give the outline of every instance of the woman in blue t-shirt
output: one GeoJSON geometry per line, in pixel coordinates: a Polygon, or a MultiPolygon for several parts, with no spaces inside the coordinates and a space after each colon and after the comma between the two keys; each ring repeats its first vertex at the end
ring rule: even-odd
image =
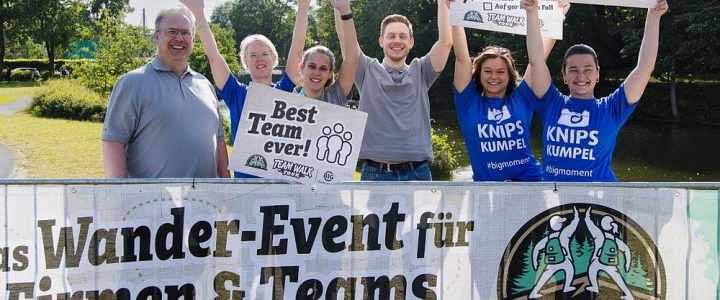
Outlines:
{"type": "MultiPolygon", "coordinates": [[[[485,47],[474,60],[470,59],[466,36],[463,27],[452,26],[453,46],[456,57],[454,79],[454,90],[455,108],[471,163],[474,181],[504,181],[508,180],[527,181],[539,181],[541,177],[540,165],[531,152],[530,143],[530,126],[535,106],[536,99],[529,85],[529,71],[525,75],[525,80],[521,81],[509,49],[495,46],[485,47]]],[[[555,40],[548,40],[543,42],[538,32],[536,36],[528,36],[528,44],[533,37],[541,44],[545,43],[549,52],[555,40]]],[[[559,2],[565,13],[569,8],[569,3],[559,2]]]]}
{"type": "MultiPolygon", "coordinates": [[[[286,63],[286,68],[280,81],[272,84],[272,72],[278,63],[278,54],[274,45],[267,37],[259,34],[251,35],[244,38],[240,45],[240,57],[243,68],[250,73],[251,81],[273,87],[290,93],[301,80],[301,73],[299,65],[303,50],[308,23],[308,14],[311,0],[299,0],[292,41],[286,63]]],[[[234,143],[238,125],[247,94],[248,86],[238,82],[236,78],[232,73],[227,63],[220,53],[213,35],[203,11],[204,5],[204,0],[181,0],[181,3],[188,7],[196,18],[196,29],[208,58],[214,83],[220,90],[220,95],[228,107],[230,113],[231,137],[231,143],[234,143]]],[[[234,178],[256,178],[258,177],[236,171],[234,178]]]]}
{"type": "MultiPolygon", "coordinates": [[[[632,113],[641,97],[652,73],[657,55],[660,17],[668,10],[667,2],[663,0],[648,10],[644,30],[644,34],[637,65],[618,89],[608,96],[599,99],[595,97],[594,88],[600,77],[600,69],[596,53],[591,47],[581,44],[570,47],[565,54],[562,69],[563,78],[570,91],[570,96],[562,95],[551,82],[550,73],[542,57],[542,45],[534,44],[528,46],[532,75],[532,89],[536,96],[541,99],[537,107],[543,122],[543,180],[552,181],[618,181],[611,167],[611,160],[619,130],[632,113]]],[[[528,11],[528,24],[537,24],[537,2],[535,8],[528,11]]],[[[530,2],[538,0],[522,0],[530,2]]]]}

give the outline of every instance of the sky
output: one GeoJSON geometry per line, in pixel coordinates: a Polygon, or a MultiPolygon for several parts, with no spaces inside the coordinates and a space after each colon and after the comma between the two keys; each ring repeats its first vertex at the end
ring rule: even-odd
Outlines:
{"type": "MultiPolygon", "coordinates": [[[[142,13],[144,7],[145,9],[146,19],[146,23],[149,28],[154,28],[154,20],[158,13],[163,9],[176,7],[180,5],[180,2],[176,0],[130,0],[129,2],[130,6],[134,7],[135,11],[127,15],[125,19],[126,22],[135,25],[142,25],[142,13]]],[[[214,8],[230,0],[205,0],[205,16],[209,19],[214,8]]]]}

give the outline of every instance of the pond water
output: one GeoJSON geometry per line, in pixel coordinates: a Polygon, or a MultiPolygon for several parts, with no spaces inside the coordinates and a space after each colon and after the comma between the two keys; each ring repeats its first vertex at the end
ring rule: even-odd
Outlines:
{"type": "MultiPolygon", "coordinates": [[[[613,168],[619,180],[627,182],[720,182],[720,126],[712,126],[681,124],[637,122],[630,120],[622,129],[618,137],[613,160],[613,168]]],[[[457,120],[454,112],[433,112],[433,127],[437,132],[447,134],[449,139],[453,142],[456,155],[460,160],[463,166],[469,166],[468,159],[463,138],[458,126],[457,120]]],[[[542,154],[541,126],[536,118],[533,123],[531,145],[537,158],[541,159],[542,154]]]]}

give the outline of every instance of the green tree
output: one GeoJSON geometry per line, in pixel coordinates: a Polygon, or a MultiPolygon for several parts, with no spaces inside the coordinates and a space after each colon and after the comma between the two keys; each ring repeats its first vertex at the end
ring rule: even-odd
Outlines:
{"type": "MultiPolygon", "coordinates": [[[[223,27],[217,24],[210,23],[210,25],[218,47],[219,52],[220,52],[230,68],[231,72],[236,72],[240,70],[240,65],[238,62],[238,49],[233,38],[234,33],[232,27],[223,27]]],[[[211,74],[209,62],[201,44],[200,39],[196,34],[194,41],[194,46],[193,51],[189,58],[189,64],[192,69],[202,74],[207,78],[212,81],[212,74],[211,74]]]]}
{"type": "Polygon", "coordinates": [[[73,73],[82,84],[103,95],[108,95],[116,81],[125,73],[143,65],[152,57],[155,51],[155,46],[151,39],[151,34],[148,29],[141,26],[135,26],[124,23],[121,18],[111,17],[98,19],[100,34],[95,42],[97,49],[94,60],[76,66],[73,73]]]}
{"type": "Polygon", "coordinates": [[[65,50],[72,42],[80,36],[80,31],[87,10],[85,4],[82,0],[24,0],[16,3],[19,15],[23,16],[23,27],[19,27],[36,42],[44,44],[48,56],[50,71],[54,71],[54,63],[58,52],[65,50]]]}

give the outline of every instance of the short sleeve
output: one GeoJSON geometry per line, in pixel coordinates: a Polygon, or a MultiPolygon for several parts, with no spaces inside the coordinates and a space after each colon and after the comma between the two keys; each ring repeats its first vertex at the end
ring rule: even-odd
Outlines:
{"type": "Polygon", "coordinates": [[[283,71],[283,75],[281,79],[272,86],[276,89],[292,93],[296,85],[285,71],[283,71]]]}
{"type": "Polygon", "coordinates": [[[371,58],[366,55],[361,51],[359,55],[358,65],[356,70],[356,74],[354,80],[354,82],[358,89],[361,89],[365,78],[365,72],[370,62],[371,58]]]}
{"type": "Polygon", "coordinates": [[[464,89],[461,93],[453,86],[455,106],[455,110],[458,112],[465,112],[471,104],[472,99],[474,99],[478,93],[475,87],[475,79],[472,79],[464,89]]]}
{"type": "Polygon", "coordinates": [[[619,123],[624,123],[630,117],[634,110],[638,106],[639,101],[634,103],[632,105],[628,103],[623,83],[610,95],[602,99],[606,101],[609,106],[612,113],[613,118],[619,123]]]}
{"type": "Polygon", "coordinates": [[[129,75],[125,75],[117,83],[113,89],[110,98],[104,122],[102,136],[102,141],[107,141],[116,142],[124,144],[128,144],[134,135],[139,119],[137,101],[134,90],[131,86],[129,75]]]}
{"type": "Polygon", "coordinates": [[[431,58],[430,60],[430,55],[426,55],[418,59],[420,64],[421,72],[421,77],[425,88],[429,89],[435,80],[439,77],[440,73],[436,72],[433,68],[431,58]]]}

